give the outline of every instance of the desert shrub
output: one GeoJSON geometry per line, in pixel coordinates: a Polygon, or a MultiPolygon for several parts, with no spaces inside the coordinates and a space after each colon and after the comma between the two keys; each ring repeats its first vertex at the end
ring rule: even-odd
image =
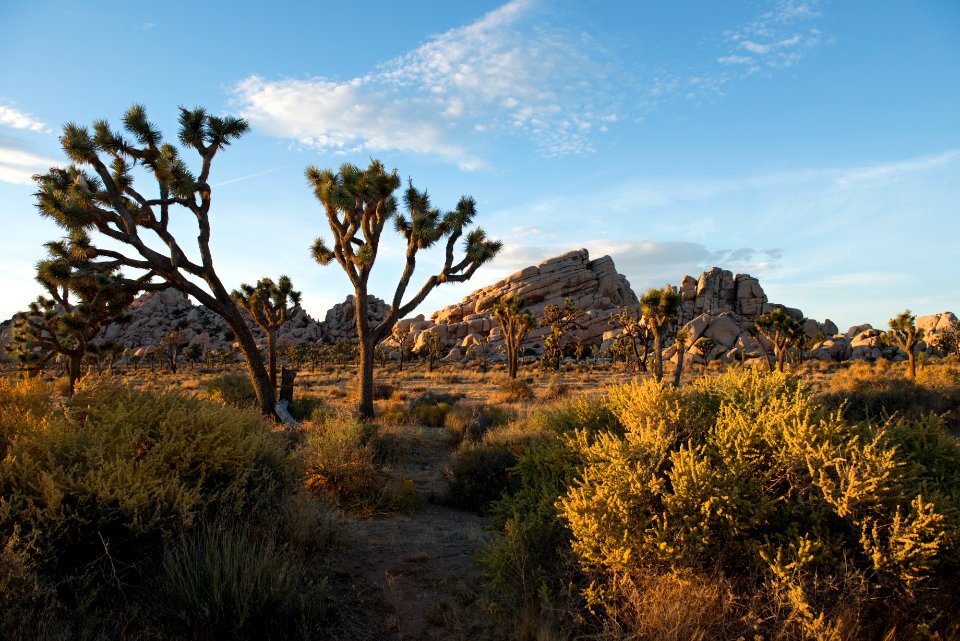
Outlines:
{"type": "Polygon", "coordinates": [[[485,405],[480,403],[472,403],[460,402],[452,407],[445,417],[444,425],[451,433],[457,442],[467,440],[476,442],[482,438],[489,429],[500,426],[508,422],[513,415],[502,407],[485,405]]]}
{"type": "Polygon", "coordinates": [[[274,635],[278,626],[282,628],[295,612],[297,590],[303,581],[303,563],[291,549],[282,545],[275,536],[268,533],[255,534],[248,526],[237,523],[218,522],[196,528],[176,538],[165,547],[162,562],[159,608],[165,626],[196,639],[259,639],[274,635]]]}
{"type": "Polygon", "coordinates": [[[409,400],[409,411],[412,411],[421,406],[436,406],[442,404],[452,406],[456,404],[459,400],[463,398],[462,394],[447,393],[432,391],[426,391],[409,400]]]}
{"type": "Polygon", "coordinates": [[[50,410],[49,405],[50,387],[39,378],[30,378],[15,382],[5,379],[0,379],[0,460],[6,455],[10,446],[22,432],[28,432],[44,420],[50,410]]]}
{"type": "Polygon", "coordinates": [[[570,394],[571,390],[569,385],[560,381],[552,381],[545,390],[545,397],[551,400],[557,400],[567,398],[570,394]]]}
{"type": "Polygon", "coordinates": [[[408,415],[410,420],[413,424],[436,428],[443,426],[446,417],[451,410],[451,406],[443,401],[435,405],[418,405],[414,407],[408,415]]]}
{"type": "Polygon", "coordinates": [[[377,463],[376,434],[378,425],[343,417],[327,422],[321,429],[309,435],[302,451],[305,470],[305,485],[309,490],[332,500],[340,507],[364,516],[401,510],[414,509],[419,505],[410,496],[411,487],[407,487],[403,481],[393,481],[385,476],[377,463]]]}
{"type": "Polygon", "coordinates": [[[101,384],[80,389],[63,412],[51,403],[44,414],[20,414],[32,422],[21,430],[0,467],[0,533],[6,538],[16,531],[34,547],[43,572],[55,579],[92,569],[113,573],[118,566],[131,571],[156,556],[163,536],[192,524],[199,518],[214,515],[249,518],[276,511],[294,483],[296,471],[284,450],[284,442],[257,413],[211,403],[176,393],[139,391],[117,385],[101,384]]]}
{"type": "Polygon", "coordinates": [[[529,384],[525,381],[520,379],[509,379],[499,384],[498,389],[492,396],[492,400],[497,403],[514,402],[529,399],[534,397],[533,391],[529,384]]]}
{"type": "Polygon", "coordinates": [[[242,408],[257,407],[256,394],[248,376],[240,373],[231,372],[219,375],[209,380],[200,394],[202,398],[213,400],[236,407],[242,408]]]}
{"type": "Polygon", "coordinates": [[[916,379],[910,379],[896,372],[882,371],[863,363],[855,363],[846,370],[829,378],[822,394],[824,403],[831,408],[842,407],[846,418],[853,421],[870,420],[880,420],[896,414],[908,419],[915,419],[929,412],[945,414],[948,421],[954,429],[960,428],[960,368],[942,363],[925,367],[919,371],[916,379]]]}
{"type": "Polygon", "coordinates": [[[511,479],[510,469],[517,463],[516,455],[503,447],[465,442],[452,454],[450,466],[445,470],[449,482],[446,502],[458,508],[483,513],[491,502],[499,498],[504,491],[510,487],[511,479]]]}
{"type": "Polygon", "coordinates": [[[334,542],[338,534],[341,514],[334,504],[324,497],[301,491],[291,496],[284,506],[281,518],[281,528],[285,539],[298,548],[307,552],[324,549],[334,542]]]}
{"type": "Polygon", "coordinates": [[[322,416],[329,411],[326,407],[322,399],[314,396],[305,396],[301,395],[294,398],[290,406],[289,410],[294,419],[298,421],[302,421],[308,419],[315,420],[315,416],[322,416]]]}
{"type": "Polygon", "coordinates": [[[573,446],[569,436],[579,430],[589,438],[608,433],[622,434],[623,428],[606,400],[581,397],[514,421],[488,433],[483,442],[514,448],[519,458],[512,472],[512,490],[491,505],[493,538],[481,555],[499,605],[514,624],[513,635],[517,638],[536,638],[549,631],[565,630],[569,633],[581,625],[585,615],[584,604],[579,588],[584,584],[582,571],[570,545],[570,529],[559,517],[555,503],[567,490],[583,466],[583,458],[573,446]]]}
{"type": "MultiPolygon", "coordinates": [[[[751,611],[780,607],[775,616],[757,623],[753,634],[775,634],[780,638],[833,638],[849,624],[843,613],[859,612],[881,630],[915,626],[919,613],[934,627],[945,625],[945,611],[937,611],[935,593],[955,589],[958,516],[952,509],[957,486],[942,477],[952,466],[960,446],[944,432],[943,424],[903,425],[852,423],[825,409],[790,376],[741,370],[702,380],[688,389],[676,390],[648,381],[611,390],[611,407],[626,427],[623,437],[604,432],[592,438],[581,430],[566,442],[585,461],[582,471],[557,504],[572,533],[572,548],[591,581],[583,595],[608,615],[611,628],[628,630],[628,635],[643,635],[635,604],[650,576],[685,575],[716,576],[748,595],[767,595],[751,611]],[[842,600],[852,582],[863,586],[854,605],[842,600]]],[[[718,616],[748,621],[748,610],[718,616]]]]}

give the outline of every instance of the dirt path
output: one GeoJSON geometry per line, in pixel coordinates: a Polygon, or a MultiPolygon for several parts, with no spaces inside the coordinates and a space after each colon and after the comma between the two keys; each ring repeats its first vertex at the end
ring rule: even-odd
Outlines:
{"type": "Polygon", "coordinates": [[[345,605],[341,625],[344,639],[424,640],[493,639],[493,625],[483,600],[484,578],[474,558],[479,547],[486,538],[481,517],[430,502],[430,498],[440,495],[446,486],[442,468],[448,464],[453,445],[446,429],[406,428],[400,434],[410,448],[400,462],[386,469],[391,476],[413,480],[425,502],[423,508],[411,514],[349,520],[344,527],[343,548],[333,563],[341,582],[349,582],[353,595],[345,605]]]}

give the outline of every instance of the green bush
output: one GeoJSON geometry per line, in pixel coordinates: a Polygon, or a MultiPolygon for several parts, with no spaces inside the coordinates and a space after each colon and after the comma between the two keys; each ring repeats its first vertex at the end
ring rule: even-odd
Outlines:
{"type": "Polygon", "coordinates": [[[512,414],[500,406],[488,406],[477,403],[460,402],[452,407],[445,417],[444,424],[458,442],[465,440],[476,442],[480,440],[489,429],[503,425],[510,420],[512,414]]]}
{"type": "MultiPolygon", "coordinates": [[[[884,425],[850,423],[827,411],[790,376],[734,371],[680,391],[648,381],[611,391],[611,406],[627,430],[623,437],[605,433],[592,440],[581,431],[568,442],[586,462],[581,474],[557,504],[572,533],[572,548],[593,583],[584,593],[620,625],[634,625],[636,598],[648,577],[687,572],[709,575],[717,570],[749,593],[768,595],[767,609],[781,604],[778,615],[754,631],[779,630],[780,638],[826,638],[844,631],[852,607],[882,629],[915,626],[911,618],[923,613],[932,626],[945,625],[947,612],[936,609],[938,592],[957,589],[955,577],[958,528],[955,465],[960,448],[939,423],[884,425]],[[863,586],[854,606],[846,599],[851,583],[863,586]]],[[[727,616],[750,618],[744,610],[727,616]]]]}
{"type": "Polygon", "coordinates": [[[216,401],[243,409],[257,406],[256,394],[249,377],[240,373],[232,372],[217,376],[209,380],[200,395],[203,398],[216,401]]]}
{"type": "Polygon", "coordinates": [[[443,426],[446,417],[451,410],[451,406],[443,401],[435,405],[417,405],[413,407],[409,415],[409,419],[413,424],[434,428],[443,426]]]}
{"type": "Polygon", "coordinates": [[[410,482],[390,480],[381,470],[377,458],[390,458],[386,453],[391,447],[389,438],[381,442],[377,435],[377,425],[348,418],[331,419],[318,431],[309,435],[302,452],[305,468],[305,485],[310,491],[329,498],[342,508],[364,516],[388,512],[413,510],[419,508],[419,496],[410,482]]]}
{"type": "Polygon", "coordinates": [[[96,566],[106,573],[108,562],[121,561],[125,569],[154,554],[164,536],[191,525],[198,519],[216,514],[233,517],[257,515],[276,510],[293,485],[297,473],[285,451],[285,443],[255,412],[223,407],[176,393],[140,391],[116,385],[100,384],[79,390],[64,412],[49,403],[43,412],[22,413],[25,422],[0,466],[0,532],[5,538],[16,532],[33,546],[44,571],[58,578],[96,566]]]}
{"type": "Polygon", "coordinates": [[[455,507],[480,513],[485,512],[491,502],[499,498],[511,485],[511,470],[517,461],[516,455],[503,447],[464,442],[454,453],[446,473],[448,479],[447,502],[455,507]]]}

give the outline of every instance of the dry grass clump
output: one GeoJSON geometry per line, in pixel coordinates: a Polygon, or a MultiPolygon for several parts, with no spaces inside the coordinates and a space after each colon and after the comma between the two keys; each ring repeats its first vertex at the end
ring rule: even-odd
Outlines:
{"type": "Polygon", "coordinates": [[[200,397],[241,408],[247,408],[256,407],[257,402],[256,394],[248,376],[239,372],[228,372],[208,380],[206,384],[200,393],[200,397]]]}
{"type": "Polygon", "coordinates": [[[390,458],[382,452],[389,446],[389,441],[376,441],[376,423],[363,423],[349,418],[341,417],[329,421],[308,436],[302,455],[305,467],[305,484],[308,489],[333,501],[341,508],[362,516],[419,509],[421,502],[413,484],[404,480],[392,481],[380,469],[378,458],[390,458]],[[382,450],[378,456],[378,447],[382,450]]]}
{"type": "Polygon", "coordinates": [[[520,379],[507,379],[498,385],[497,391],[492,394],[491,401],[495,403],[505,403],[516,402],[533,398],[534,393],[528,382],[520,379]]]}
{"type": "Polygon", "coordinates": [[[505,424],[513,417],[512,413],[501,407],[461,401],[452,407],[444,419],[444,425],[451,433],[457,443],[466,440],[475,442],[480,440],[490,429],[505,424]]]}

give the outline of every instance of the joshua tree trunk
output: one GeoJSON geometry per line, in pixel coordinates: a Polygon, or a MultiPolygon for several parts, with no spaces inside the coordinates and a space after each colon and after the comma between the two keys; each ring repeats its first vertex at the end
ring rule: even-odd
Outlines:
{"type": "Polygon", "coordinates": [[[677,346],[677,364],[674,373],[674,378],[673,383],[674,387],[679,387],[681,382],[685,351],[685,341],[678,341],[677,346]]]}
{"type": "Polygon", "coordinates": [[[368,308],[368,296],[365,286],[355,288],[355,303],[358,311],[356,315],[356,322],[358,334],[359,353],[361,373],[358,386],[359,400],[358,412],[362,420],[374,418],[373,389],[374,355],[374,342],[369,325],[367,312],[368,308]]]}
{"type": "Polygon", "coordinates": [[[275,403],[276,399],[275,390],[266,371],[260,351],[250,331],[236,306],[231,304],[232,310],[225,305],[212,311],[219,313],[227,322],[238,341],[245,358],[248,372],[254,385],[256,395],[262,414],[275,417],[275,403]]]}
{"type": "Polygon", "coordinates": [[[76,382],[81,377],[81,363],[83,351],[81,347],[69,353],[68,376],[68,396],[72,397],[74,394],[76,382]]]}
{"type": "Polygon", "coordinates": [[[653,353],[654,359],[654,377],[657,382],[661,382],[663,378],[663,366],[662,343],[662,332],[658,330],[654,330],[654,337],[653,353]]]}
{"type": "Polygon", "coordinates": [[[916,356],[912,348],[907,351],[908,363],[907,372],[909,379],[916,379],[916,356]]]}
{"type": "Polygon", "coordinates": [[[269,381],[272,389],[277,390],[277,359],[276,330],[272,329],[267,332],[269,361],[269,381]]]}

